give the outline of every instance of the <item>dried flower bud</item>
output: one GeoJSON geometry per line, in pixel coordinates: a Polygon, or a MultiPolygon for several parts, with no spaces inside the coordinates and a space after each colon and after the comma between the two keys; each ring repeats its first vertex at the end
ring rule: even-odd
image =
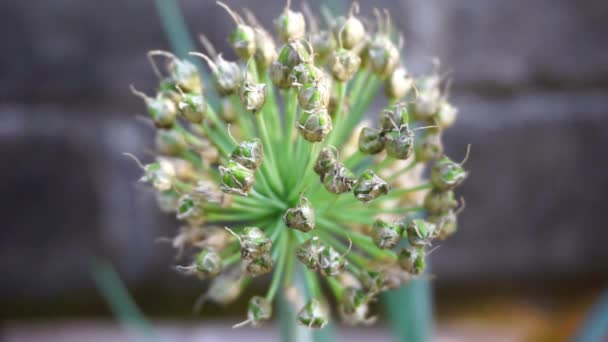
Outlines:
{"type": "Polygon", "coordinates": [[[213,279],[208,290],[195,305],[195,311],[197,311],[206,300],[208,300],[221,305],[226,305],[236,300],[242,291],[243,285],[243,278],[239,274],[235,276],[233,271],[232,273],[223,273],[213,279]]]}
{"type": "Polygon", "coordinates": [[[302,63],[297,65],[293,68],[290,76],[292,83],[302,85],[306,85],[312,83],[316,83],[324,80],[325,75],[324,71],[316,66],[312,63],[302,63]]]}
{"type": "Polygon", "coordinates": [[[390,76],[400,62],[400,57],[398,49],[393,43],[387,35],[379,34],[370,43],[367,50],[370,64],[374,72],[383,78],[390,76]]]}
{"type": "Polygon", "coordinates": [[[260,276],[271,272],[274,266],[274,262],[269,254],[265,254],[260,257],[252,260],[247,264],[246,269],[248,276],[255,277],[260,276]]]}
{"type": "Polygon", "coordinates": [[[201,278],[213,277],[217,275],[222,271],[223,267],[222,260],[219,254],[211,250],[204,249],[197,255],[195,265],[196,274],[201,278]]]}
{"type": "Polygon", "coordinates": [[[403,103],[399,102],[388,108],[383,110],[380,116],[380,122],[382,130],[387,131],[398,129],[404,125],[408,125],[409,117],[407,106],[403,103]]]}
{"type": "Polygon", "coordinates": [[[237,117],[237,111],[235,107],[230,99],[224,96],[221,100],[221,109],[219,113],[220,117],[224,122],[229,123],[233,123],[236,121],[237,117]]]}
{"type": "Polygon", "coordinates": [[[409,247],[400,251],[398,257],[398,261],[401,268],[409,273],[413,275],[419,275],[423,273],[425,269],[426,265],[425,260],[426,252],[423,247],[421,248],[415,248],[409,247]]]}
{"type": "Polygon", "coordinates": [[[424,203],[424,207],[430,215],[440,215],[449,211],[457,207],[459,202],[455,198],[454,191],[445,191],[437,189],[434,189],[425,196],[424,203]]]}
{"type": "Polygon", "coordinates": [[[313,329],[320,329],[324,327],[328,322],[328,314],[327,309],[319,300],[312,298],[307,303],[299,312],[297,317],[299,323],[313,329]]]}
{"type": "Polygon", "coordinates": [[[249,141],[243,141],[239,143],[230,156],[232,160],[245,167],[253,171],[257,170],[261,164],[263,160],[263,145],[257,137],[249,141]]]}
{"type": "Polygon", "coordinates": [[[272,37],[267,31],[260,27],[255,27],[255,38],[256,50],[254,58],[257,64],[261,69],[265,69],[269,67],[277,58],[277,54],[276,47],[275,43],[272,37]]]}
{"type": "Polygon", "coordinates": [[[164,191],[160,192],[156,192],[156,199],[159,207],[163,212],[167,213],[171,213],[177,211],[178,203],[178,198],[176,192],[172,191],[164,191]]]}
{"type": "Polygon", "coordinates": [[[329,64],[332,75],[337,81],[345,82],[351,79],[357,72],[361,64],[361,58],[353,51],[348,50],[344,49],[338,49],[333,52],[330,59],[329,64]]]}
{"type": "Polygon", "coordinates": [[[375,322],[376,317],[368,317],[370,296],[360,289],[352,287],[348,287],[344,289],[339,305],[339,312],[344,322],[351,325],[366,324],[366,325],[375,322]]]}
{"type": "Polygon", "coordinates": [[[351,191],[352,187],[355,182],[354,174],[342,164],[338,163],[334,168],[324,176],[323,184],[328,191],[335,194],[339,194],[351,191]]]}
{"type": "Polygon", "coordinates": [[[230,161],[227,167],[220,166],[219,168],[221,175],[222,183],[219,190],[229,194],[238,194],[244,196],[252,189],[255,180],[253,171],[234,161],[230,161]]]}
{"type": "MultiPolygon", "coordinates": [[[[272,314],[272,305],[270,301],[263,297],[258,296],[254,296],[249,300],[248,306],[247,321],[243,322],[250,324],[254,327],[260,326],[263,323],[271,318],[272,314]]],[[[241,324],[237,325],[240,326],[241,324]]]]}
{"type": "Polygon", "coordinates": [[[438,132],[430,131],[418,139],[415,143],[415,148],[414,146],[416,161],[421,162],[426,162],[437,159],[442,156],[443,152],[443,145],[441,140],[441,136],[438,132]]]}
{"type": "MultiPolygon", "coordinates": [[[[341,41],[343,48],[348,49],[353,49],[366,39],[366,34],[364,24],[354,15],[358,10],[358,4],[355,11],[352,10],[347,17],[338,17],[333,26],[333,30],[336,41],[341,41]]],[[[354,6],[357,3],[353,3],[354,6]]]]}
{"type": "Polygon", "coordinates": [[[390,191],[390,187],[384,180],[379,177],[371,170],[366,170],[357,180],[353,187],[353,192],[356,198],[362,202],[366,203],[376,198],[381,195],[386,195],[390,191]]]}
{"type": "Polygon", "coordinates": [[[197,198],[189,194],[183,194],[179,199],[177,211],[177,219],[187,221],[193,223],[200,223],[204,221],[204,214],[203,209],[200,204],[200,200],[197,198]]]}
{"type": "Polygon", "coordinates": [[[401,225],[388,223],[377,218],[372,227],[372,238],[374,242],[379,248],[384,249],[391,249],[395,247],[400,240],[401,236],[403,232],[403,228],[401,225]]]}
{"type": "Polygon", "coordinates": [[[468,175],[462,166],[462,163],[457,163],[453,161],[446,156],[444,156],[436,162],[431,169],[431,181],[434,187],[443,190],[449,190],[453,189],[462,183],[468,175]]]}
{"type": "Polygon", "coordinates": [[[325,247],[319,255],[318,262],[318,268],[323,276],[334,276],[343,272],[346,268],[347,262],[344,256],[330,246],[325,247]]]}
{"type": "Polygon", "coordinates": [[[457,214],[452,210],[448,210],[450,211],[437,215],[430,215],[427,220],[437,225],[435,236],[441,240],[444,240],[455,233],[458,227],[458,221],[457,214]]]}
{"type": "Polygon", "coordinates": [[[319,270],[319,258],[320,254],[324,251],[326,247],[322,244],[319,238],[315,236],[311,238],[297,247],[295,252],[298,259],[303,264],[308,268],[315,271],[319,270]]]}
{"type": "Polygon", "coordinates": [[[243,74],[238,64],[239,63],[226,61],[220,53],[214,61],[205,55],[200,53],[192,52],[190,54],[204,59],[207,63],[212,72],[215,86],[218,93],[222,97],[234,94],[238,91],[240,86],[243,81],[243,74]]]}
{"type": "Polygon", "coordinates": [[[311,34],[310,41],[315,53],[317,60],[324,61],[336,47],[335,41],[329,31],[321,31],[316,33],[311,34]]]}
{"type": "Polygon", "coordinates": [[[364,127],[361,131],[359,137],[358,144],[360,152],[367,154],[375,154],[379,153],[384,150],[384,140],[380,130],[372,128],[364,127]]]}
{"type": "Polygon", "coordinates": [[[255,30],[250,26],[243,24],[238,24],[234,31],[233,30],[229,37],[229,40],[237,55],[244,60],[248,60],[249,58],[253,57],[256,51],[256,44],[255,30]]]}
{"type": "Polygon", "coordinates": [[[414,219],[409,222],[406,229],[408,238],[410,245],[417,247],[423,247],[429,245],[431,240],[434,236],[436,231],[436,225],[432,223],[422,219],[414,219]]]}
{"type": "Polygon", "coordinates": [[[149,164],[144,167],[144,175],[140,179],[141,182],[146,182],[152,184],[154,188],[158,191],[166,191],[172,189],[175,178],[175,170],[173,166],[169,160],[165,158],[157,158],[157,162],[149,164]]]}
{"type": "Polygon", "coordinates": [[[266,95],[266,84],[257,84],[252,82],[248,80],[241,85],[239,94],[240,96],[240,100],[244,108],[248,111],[255,113],[263,107],[265,101],[266,95]]]}
{"type": "Polygon", "coordinates": [[[171,129],[173,130],[157,130],[155,140],[156,150],[160,153],[164,155],[175,156],[179,156],[183,153],[188,149],[188,144],[183,134],[177,130],[171,129]]]}
{"type": "Polygon", "coordinates": [[[403,160],[408,159],[412,155],[413,151],[414,135],[412,131],[406,125],[402,125],[399,129],[394,129],[390,131],[385,134],[385,146],[387,154],[393,158],[403,160]]]}
{"type": "Polygon", "coordinates": [[[437,112],[433,117],[435,123],[441,130],[445,130],[453,125],[456,119],[458,113],[458,109],[446,101],[442,101],[437,112]]]}
{"type": "Polygon", "coordinates": [[[337,161],[337,151],[335,147],[331,146],[329,147],[323,147],[319,153],[314,168],[314,170],[319,176],[324,177],[324,175],[328,173],[336,167],[337,161]]]}
{"type": "Polygon", "coordinates": [[[187,60],[174,58],[168,66],[170,73],[175,85],[187,93],[202,93],[202,85],[198,68],[195,64],[187,60]]]}
{"type": "Polygon", "coordinates": [[[299,230],[303,232],[309,232],[315,228],[315,216],[314,209],[312,205],[306,197],[301,197],[297,206],[293,208],[288,209],[283,218],[285,223],[287,227],[299,230]]]}
{"type": "Polygon", "coordinates": [[[288,68],[290,72],[298,65],[307,63],[311,64],[313,61],[313,52],[310,46],[307,41],[301,40],[292,40],[287,43],[282,47],[277,60],[280,64],[288,68]]]}
{"type": "Polygon", "coordinates": [[[390,77],[386,79],[384,89],[386,94],[388,98],[398,100],[404,98],[413,88],[413,80],[405,68],[400,66],[391,73],[390,77]]]}
{"type": "Polygon", "coordinates": [[[292,40],[297,39],[303,38],[306,32],[306,24],[304,16],[301,12],[292,11],[289,7],[289,1],[288,4],[285,8],[283,12],[274,22],[277,32],[280,38],[283,42],[287,42],[292,40]]]}
{"type": "Polygon", "coordinates": [[[184,93],[181,97],[179,102],[177,106],[181,115],[190,123],[201,123],[207,109],[207,105],[202,94],[198,93],[184,93]]]}
{"type": "Polygon", "coordinates": [[[375,294],[398,287],[406,283],[410,278],[409,274],[397,267],[386,267],[378,271],[367,270],[360,273],[360,278],[363,289],[365,292],[371,295],[375,294]]]}
{"type": "Polygon", "coordinates": [[[291,73],[291,68],[285,66],[278,61],[275,61],[270,64],[269,74],[272,81],[274,85],[281,89],[286,89],[290,87],[292,83],[290,75],[291,73]]]}
{"type": "Polygon", "coordinates": [[[245,227],[242,233],[239,237],[240,242],[241,246],[241,256],[243,260],[250,260],[259,258],[269,253],[272,247],[272,242],[266,235],[263,231],[256,227],[245,227]]]}
{"type": "Polygon", "coordinates": [[[331,95],[331,89],[328,84],[328,82],[320,81],[321,82],[309,83],[304,85],[299,89],[298,94],[298,100],[301,108],[304,110],[327,109],[330,101],[331,95]]]}
{"type": "Polygon", "coordinates": [[[418,90],[418,94],[411,105],[412,116],[418,120],[427,122],[431,121],[439,109],[441,97],[439,86],[440,81],[438,75],[433,75],[428,77],[422,78],[416,81],[416,86],[418,90]]]}
{"type": "Polygon", "coordinates": [[[322,109],[303,110],[298,120],[297,127],[303,138],[310,142],[322,142],[332,129],[332,121],[326,109],[320,108],[322,109]]]}

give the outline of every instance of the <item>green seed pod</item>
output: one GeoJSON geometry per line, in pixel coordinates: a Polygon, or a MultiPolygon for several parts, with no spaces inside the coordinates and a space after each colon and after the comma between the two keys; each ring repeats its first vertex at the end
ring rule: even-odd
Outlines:
{"type": "Polygon", "coordinates": [[[375,323],[376,317],[368,317],[370,296],[360,289],[352,287],[346,287],[343,292],[342,297],[339,303],[339,309],[340,315],[345,323],[352,325],[367,324],[375,323]]]}
{"type": "Polygon", "coordinates": [[[444,240],[455,233],[458,227],[458,221],[457,214],[453,210],[449,210],[449,211],[440,215],[433,215],[428,217],[428,221],[436,224],[437,226],[436,237],[440,239],[440,240],[444,240]]]}
{"type": "Polygon", "coordinates": [[[315,271],[319,270],[319,260],[320,254],[324,251],[326,247],[322,244],[319,238],[315,236],[311,238],[297,247],[295,252],[298,259],[303,264],[308,268],[315,271]]]}
{"type": "Polygon", "coordinates": [[[254,296],[249,300],[248,306],[247,321],[246,321],[234,327],[238,327],[244,324],[251,324],[254,328],[259,326],[270,319],[272,315],[272,303],[265,298],[258,296],[254,296]]]}
{"type": "Polygon", "coordinates": [[[219,169],[221,174],[222,183],[219,190],[229,194],[238,194],[244,196],[253,188],[255,177],[253,171],[234,161],[229,161],[227,168],[220,165],[219,169]]]}
{"type": "Polygon", "coordinates": [[[372,128],[364,127],[361,131],[359,137],[358,144],[360,152],[367,154],[375,154],[379,153],[384,150],[384,140],[380,130],[372,128]]]}
{"type": "Polygon", "coordinates": [[[276,30],[280,38],[284,42],[288,42],[292,40],[303,38],[306,32],[306,24],[304,16],[301,12],[292,11],[289,7],[290,5],[290,0],[288,0],[285,8],[283,12],[274,22],[276,30]]]}
{"type": "Polygon", "coordinates": [[[312,298],[307,303],[299,312],[297,317],[299,323],[313,329],[320,329],[324,327],[328,322],[328,314],[327,309],[319,300],[312,298]]]}
{"type": "Polygon", "coordinates": [[[291,70],[289,67],[285,66],[278,61],[275,61],[270,64],[269,73],[270,77],[274,85],[281,89],[285,89],[289,88],[292,84],[291,77],[290,78],[291,70]]]}
{"type": "Polygon", "coordinates": [[[431,170],[431,181],[434,187],[441,190],[449,190],[453,189],[462,183],[468,175],[462,166],[464,161],[459,164],[453,161],[446,156],[445,156],[436,161],[431,170]]]}
{"type": "Polygon", "coordinates": [[[146,105],[148,112],[157,128],[162,129],[168,129],[172,128],[176,120],[177,113],[177,109],[175,104],[172,100],[160,95],[154,98],[149,97],[143,93],[137,90],[131,85],[131,92],[135,95],[143,99],[146,105]]]}
{"type": "Polygon", "coordinates": [[[298,101],[300,106],[303,110],[307,110],[324,109],[328,108],[331,96],[331,88],[329,87],[328,82],[320,81],[321,82],[309,83],[304,85],[299,89],[298,94],[298,101]]]}
{"type": "Polygon", "coordinates": [[[429,245],[431,240],[434,236],[436,231],[436,225],[432,223],[425,220],[419,219],[414,219],[409,222],[406,229],[408,238],[410,245],[417,247],[423,247],[429,245]]]}
{"type": "Polygon", "coordinates": [[[400,240],[401,236],[403,232],[403,227],[397,224],[391,224],[383,221],[378,218],[374,223],[372,227],[372,238],[374,242],[379,248],[384,249],[391,249],[395,247],[400,240]]]}
{"type": "Polygon", "coordinates": [[[338,163],[333,170],[324,175],[323,183],[326,189],[330,192],[335,194],[339,194],[351,191],[353,186],[355,182],[354,174],[349,170],[342,164],[338,163]]]}
{"type": "Polygon", "coordinates": [[[372,70],[382,78],[385,78],[391,75],[398,66],[400,62],[400,56],[398,48],[393,43],[387,35],[378,34],[371,42],[368,47],[368,57],[372,70]]]}
{"type": "Polygon", "coordinates": [[[202,93],[202,85],[198,68],[195,64],[187,60],[173,59],[168,68],[170,70],[171,78],[174,80],[174,84],[185,92],[192,93],[202,93]]]}
{"type": "Polygon", "coordinates": [[[276,47],[275,43],[272,37],[267,31],[260,27],[255,27],[255,38],[256,50],[254,58],[257,64],[261,69],[265,69],[269,67],[277,58],[277,54],[276,47]]]}
{"type": "Polygon", "coordinates": [[[434,189],[425,196],[424,203],[424,207],[429,214],[434,215],[440,215],[449,211],[457,207],[459,202],[455,198],[454,191],[445,191],[437,189],[434,189]]]}
{"type": "Polygon", "coordinates": [[[169,160],[164,158],[157,158],[157,162],[143,166],[144,174],[140,179],[140,181],[152,184],[154,188],[158,191],[165,191],[170,190],[173,186],[175,179],[176,175],[175,170],[173,166],[169,160]]]}
{"type": "Polygon", "coordinates": [[[285,214],[283,219],[287,227],[299,230],[303,232],[309,232],[315,228],[315,216],[314,209],[312,205],[306,197],[300,197],[299,203],[296,207],[288,209],[285,214]]]}
{"type": "Polygon", "coordinates": [[[397,267],[389,267],[376,271],[368,270],[361,272],[360,279],[363,290],[369,295],[374,295],[387,290],[396,288],[404,284],[409,280],[410,276],[397,267]]]}
{"type": "Polygon", "coordinates": [[[403,125],[398,129],[394,129],[390,131],[385,134],[385,146],[387,154],[392,157],[396,159],[404,160],[409,158],[413,154],[414,135],[412,131],[408,129],[407,125],[403,125]]]}
{"type": "Polygon", "coordinates": [[[221,54],[218,55],[215,61],[213,61],[205,55],[200,53],[192,52],[190,54],[204,59],[207,63],[212,72],[215,86],[218,93],[221,97],[232,95],[238,91],[243,80],[243,74],[238,64],[239,63],[226,61],[221,54]]]}
{"type": "Polygon", "coordinates": [[[324,80],[325,74],[323,70],[317,67],[311,63],[302,63],[297,65],[293,68],[290,76],[292,83],[300,85],[306,85],[312,83],[316,83],[324,80]]]}
{"type": "Polygon", "coordinates": [[[188,144],[183,134],[176,130],[172,129],[170,130],[157,130],[156,132],[155,141],[156,149],[160,154],[172,156],[179,156],[183,153],[188,149],[188,144]]]}
{"type": "Polygon", "coordinates": [[[430,131],[418,139],[415,143],[415,148],[414,146],[416,161],[421,162],[428,162],[440,158],[443,154],[443,146],[439,132],[430,131]]]}
{"type": "Polygon", "coordinates": [[[366,203],[376,198],[381,195],[386,195],[390,191],[390,187],[384,180],[379,177],[371,170],[366,170],[357,180],[353,187],[353,192],[356,198],[364,203],[366,203]]]}
{"type": "Polygon", "coordinates": [[[342,45],[345,49],[353,49],[366,39],[366,32],[363,23],[355,15],[359,10],[359,6],[357,2],[353,2],[351,8],[347,17],[338,17],[333,26],[334,35],[337,41],[341,41],[342,45]]]}
{"type": "Polygon", "coordinates": [[[316,163],[314,167],[314,171],[323,178],[325,174],[329,173],[332,170],[336,167],[337,161],[337,151],[335,147],[331,146],[329,147],[323,147],[319,153],[317,159],[316,163]]]}
{"type": "Polygon", "coordinates": [[[347,262],[344,256],[337,251],[331,246],[328,246],[324,249],[323,249],[319,255],[318,262],[318,268],[322,275],[328,277],[335,276],[343,272],[346,268],[347,262]]]}
{"type": "Polygon", "coordinates": [[[415,248],[409,247],[400,251],[398,258],[398,262],[401,268],[409,273],[413,275],[419,275],[423,273],[427,264],[425,262],[426,252],[424,248],[415,248]]]}
{"type": "Polygon", "coordinates": [[[257,84],[247,80],[241,85],[239,94],[241,103],[246,110],[251,112],[255,114],[258,111],[263,107],[265,101],[266,95],[266,84],[257,84]]]}
{"type": "Polygon", "coordinates": [[[458,109],[446,101],[442,101],[439,106],[438,110],[433,117],[433,120],[440,130],[444,130],[452,126],[456,119],[458,113],[458,109]]]}
{"type": "Polygon", "coordinates": [[[322,142],[332,129],[332,121],[326,109],[320,108],[322,109],[304,110],[302,111],[298,120],[297,127],[303,138],[310,142],[322,142]]]}
{"type": "Polygon", "coordinates": [[[177,105],[179,112],[188,122],[193,123],[201,123],[205,114],[207,109],[207,105],[202,94],[198,93],[184,93],[181,97],[177,105]]]}
{"type": "Polygon", "coordinates": [[[229,36],[229,40],[237,55],[246,61],[253,56],[256,50],[255,39],[255,30],[250,26],[245,24],[242,18],[225,4],[219,1],[216,3],[226,10],[236,24],[236,27],[229,36]]]}
{"type": "Polygon", "coordinates": [[[239,143],[232,153],[230,157],[233,160],[237,163],[253,171],[257,170],[261,164],[263,160],[263,145],[259,138],[255,138],[248,141],[243,141],[239,143]]]}
{"type": "Polygon", "coordinates": [[[194,223],[200,223],[204,221],[204,213],[203,209],[200,204],[200,199],[196,198],[189,194],[184,194],[179,198],[177,212],[177,219],[194,223]]]}
{"type": "Polygon", "coordinates": [[[170,100],[177,105],[181,99],[182,93],[179,92],[175,82],[171,77],[166,77],[161,80],[158,87],[157,96],[165,98],[170,100]]]}
{"type": "Polygon", "coordinates": [[[282,65],[286,67],[291,71],[294,67],[300,64],[309,63],[309,64],[313,63],[313,52],[308,42],[304,40],[292,40],[287,43],[282,47],[278,57],[278,62],[282,65]]]}
{"type": "Polygon", "coordinates": [[[211,250],[204,249],[196,256],[195,269],[197,274],[200,278],[204,278],[213,277],[219,274],[222,270],[222,260],[219,254],[211,250]]]}
{"type": "Polygon", "coordinates": [[[396,68],[386,80],[384,85],[384,89],[386,94],[389,99],[398,100],[404,98],[413,88],[413,80],[405,68],[400,66],[396,68]]]}
{"type": "Polygon", "coordinates": [[[274,262],[269,254],[265,254],[260,257],[252,260],[247,264],[246,269],[248,276],[255,277],[260,276],[271,272],[274,266],[274,262]]]}
{"type": "Polygon", "coordinates": [[[389,131],[401,128],[403,125],[407,125],[409,120],[409,116],[408,112],[407,107],[404,103],[399,102],[388,108],[382,111],[380,115],[380,121],[381,127],[383,131],[389,131]]]}
{"type": "Polygon", "coordinates": [[[337,81],[345,82],[351,79],[357,72],[361,64],[361,58],[354,52],[349,50],[343,49],[338,49],[333,52],[330,59],[329,64],[332,75],[337,81]]]}
{"type": "Polygon", "coordinates": [[[272,242],[266,235],[263,231],[256,227],[244,227],[242,234],[238,236],[241,246],[241,258],[244,260],[251,260],[259,258],[270,252],[272,246],[272,242]]]}

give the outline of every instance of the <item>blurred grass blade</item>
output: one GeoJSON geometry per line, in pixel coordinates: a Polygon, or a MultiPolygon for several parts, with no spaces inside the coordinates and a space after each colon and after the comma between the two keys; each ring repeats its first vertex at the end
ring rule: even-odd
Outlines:
{"type": "Polygon", "coordinates": [[[384,295],[384,300],[386,316],[389,324],[392,328],[395,341],[420,342],[430,341],[432,338],[433,313],[432,312],[432,298],[429,280],[425,279],[415,279],[405,286],[396,290],[390,291],[384,295]]]}
{"type": "Polygon", "coordinates": [[[573,340],[580,342],[587,342],[604,341],[608,340],[608,290],[604,290],[603,294],[599,298],[592,308],[581,328],[577,337],[573,340]]]}
{"type": "Polygon", "coordinates": [[[158,337],[154,331],[152,326],[145,318],[129,294],[126,288],[109,262],[97,262],[94,266],[92,272],[93,279],[98,289],[114,315],[119,321],[125,327],[142,341],[159,341],[158,337]]]}

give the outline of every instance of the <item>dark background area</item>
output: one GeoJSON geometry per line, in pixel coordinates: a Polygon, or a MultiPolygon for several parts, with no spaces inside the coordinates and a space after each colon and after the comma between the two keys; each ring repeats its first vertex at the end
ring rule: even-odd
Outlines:
{"type": "MultiPolygon", "coordinates": [[[[460,157],[471,142],[470,178],[461,190],[468,203],[458,233],[431,256],[439,309],[450,310],[450,303],[472,307],[471,296],[507,296],[512,293],[525,293],[529,298],[558,300],[574,295],[594,295],[608,280],[608,206],[605,198],[608,188],[608,1],[526,0],[497,1],[477,0],[427,0],[423,1],[361,1],[362,12],[371,16],[371,7],[389,7],[406,40],[406,63],[416,74],[431,70],[431,57],[438,56],[453,73],[452,101],[461,109],[458,122],[445,138],[448,154],[460,157]]],[[[202,288],[199,283],[179,276],[169,269],[173,254],[167,246],[154,244],[155,237],[172,235],[177,224],[158,210],[153,195],[135,184],[140,170],[121,153],[127,151],[145,158],[152,145],[152,131],[134,117],[143,111],[141,102],[127,91],[129,83],[149,92],[156,81],[145,57],[146,50],[170,48],[152,1],[4,1],[0,3],[0,183],[2,223],[0,233],[0,315],[4,318],[78,317],[108,313],[90,278],[95,259],[111,260],[146,313],[156,317],[179,315],[189,318],[192,300],[202,288]]],[[[219,49],[234,57],[225,39],[233,24],[213,0],[181,0],[191,33],[205,32],[219,49]]],[[[267,26],[283,5],[281,1],[229,1],[231,7],[251,7],[267,26]]],[[[321,2],[310,0],[314,9],[321,2]]],[[[232,312],[220,309],[215,315],[232,312]]]]}

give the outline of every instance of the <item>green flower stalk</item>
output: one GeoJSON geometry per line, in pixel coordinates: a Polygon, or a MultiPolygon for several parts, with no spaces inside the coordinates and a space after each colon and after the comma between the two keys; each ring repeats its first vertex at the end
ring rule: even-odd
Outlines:
{"type": "Polygon", "coordinates": [[[218,1],[235,23],[228,40],[240,60],[230,62],[217,52],[203,34],[200,39],[206,51],[189,53],[205,60],[213,79],[205,83],[191,61],[163,51],[151,51],[148,56],[160,84],[154,97],[132,88],[134,94],[144,100],[149,115],[156,128],[156,160],[144,166],[134,157],[144,174],[140,180],[153,186],[161,210],[174,214],[182,225],[170,242],[181,264],[175,267],[176,271],[210,281],[208,290],[195,302],[196,311],[208,300],[224,304],[235,301],[254,277],[270,277],[268,291],[250,298],[246,320],[234,326],[258,326],[271,319],[278,291],[297,308],[293,320],[312,329],[322,328],[329,322],[328,297],[320,289],[328,287],[338,303],[339,316],[348,324],[369,324],[375,321],[368,309],[379,293],[405,284],[424,273],[429,246],[438,238],[443,240],[455,232],[463,204],[458,208],[455,191],[469,175],[462,162],[458,163],[444,155],[443,132],[453,124],[459,111],[448,101],[448,91],[436,67],[430,75],[414,76],[402,65],[401,41],[396,41],[388,12],[376,11],[377,25],[371,26],[360,15],[356,1],[345,16],[325,19],[323,28],[309,7],[304,6],[303,13],[291,8],[289,1],[274,23],[277,39],[260,25],[250,10],[239,12],[218,1]],[[385,94],[386,108],[372,113],[370,103],[385,94]],[[293,286],[295,270],[303,269],[306,288],[293,286]],[[167,59],[165,65],[156,65],[155,56],[167,59]]]}

